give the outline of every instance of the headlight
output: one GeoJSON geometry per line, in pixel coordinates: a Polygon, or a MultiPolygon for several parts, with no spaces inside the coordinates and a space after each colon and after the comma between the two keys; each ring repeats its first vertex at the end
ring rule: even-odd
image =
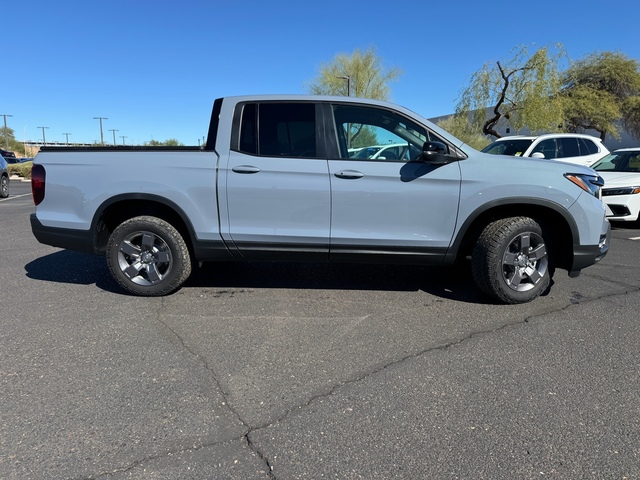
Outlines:
{"type": "Polygon", "coordinates": [[[604,184],[604,179],[600,176],[597,175],[583,174],[565,173],[564,176],[570,181],[585,191],[589,193],[597,198],[600,198],[600,192],[601,188],[604,184]]]}
{"type": "Polygon", "coordinates": [[[629,186],[631,187],[610,188],[602,190],[602,196],[622,195],[626,195],[639,194],[640,192],[640,186],[629,186]]]}

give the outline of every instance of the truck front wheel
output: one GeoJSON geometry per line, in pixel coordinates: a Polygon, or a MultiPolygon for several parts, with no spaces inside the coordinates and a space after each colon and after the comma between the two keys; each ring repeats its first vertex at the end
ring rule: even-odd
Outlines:
{"type": "Polygon", "coordinates": [[[529,217],[511,217],[495,221],[486,226],[477,241],[472,254],[472,274],[477,285],[486,294],[505,303],[512,304],[528,302],[536,298],[549,288],[553,269],[549,261],[548,245],[544,238],[541,226],[529,217]]]}
{"type": "Polygon", "coordinates": [[[181,234],[168,222],[152,216],[140,216],[125,221],[114,230],[109,239],[106,252],[107,263],[111,274],[122,287],[133,294],[143,296],[160,296],[169,294],[176,290],[184,283],[191,273],[191,263],[189,251],[181,234]]]}

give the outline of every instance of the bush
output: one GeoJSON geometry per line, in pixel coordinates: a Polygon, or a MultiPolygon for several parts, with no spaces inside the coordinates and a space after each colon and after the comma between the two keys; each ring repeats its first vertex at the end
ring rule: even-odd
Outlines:
{"type": "Polygon", "coordinates": [[[31,175],[31,170],[33,163],[32,161],[28,162],[13,164],[8,164],[8,169],[9,175],[17,175],[26,179],[30,179],[31,175]]]}

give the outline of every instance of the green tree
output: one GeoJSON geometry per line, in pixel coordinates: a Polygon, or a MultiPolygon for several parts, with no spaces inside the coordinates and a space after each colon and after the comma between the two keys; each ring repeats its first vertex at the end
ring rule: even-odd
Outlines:
{"type": "Polygon", "coordinates": [[[482,134],[476,129],[474,130],[468,118],[465,118],[459,115],[452,115],[436,123],[437,125],[474,148],[480,150],[490,143],[490,141],[487,136],[482,134]]]}
{"type": "Polygon", "coordinates": [[[348,93],[352,96],[382,100],[389,100],[390,94],[390,83],[398,79],[402,72],[399,68],[395,67],[387,69],[383,65],[382,59],[378,56],[372,47],[365,50],[356,49],[352,54],[338,53],[331,62],[320,64],[318,76],[310,84],[308,89],[311,94],[344,96],[348,93]]]}
{"type": "Polygon", "coordinates": [[[1,126],[0,129],[0,144],[3,149],[7,149],[14,152],[19,156],[26,156],[25,152],[25,148],[23,143],[16,140],[15,137],[14,130],[8,127],[1,126]]]}
{"type": "Polygon", "coordinates": [[[487,63],[471,77],[470,85],[461,93],[456,109],[457,121],[468,120],[471,124],[471,130],[498,137],[502,136],[495,128],[502,118],[507,119],[516,130],[527,128],[533,132],[555,130],[563,119],[563,106],[558,94],[561,84],[559,64],[566,55],[561,45],[539,49],[531,56],[526,47],[520,47],[510,60],[487,63]]]}
{"type": "Polygon", "coordinates": [[[146,145],[151,146],[173,146],[171,147],[179,146],[183,146],[183,143],[180,142],[176,139],[171,138],[173,139],[168,139],[162,142],[156,140],[152,140],[146,143],[146,145]]]}
{"type": "MultiPolygon", "coordinates": [[[[356,49],[352,54],[338,53],[331,62],[320,64],[318,75],[308,86],[309,93],[317,95],[352,96],[382,100],[389,100],[391,90],[388,84],[397,79],[402,73],[400,69],[396,67],[387,69],[383,65],[382,59],[376,53],[374,48],[369,48],[365,50],[356,49]]],[[[377,140],[374,133],[359,124],[350,124],[346,136],[350,148],[362,147],[376,144],[377,140]]]]}
{"type": "Polygon", "coordinates": [[[563,76],[562,96],[565,101],[565,116],[566,130],[577,131],[581,129],[593,129],[600,133],[600,137],[603,141],[608,133],[619,139],[619,130],[618,123],[622,123],[632,135],[640,139],[640,74],[638,61],[616,52],[602,52],[592,54],[572,64],[563,76]]]}

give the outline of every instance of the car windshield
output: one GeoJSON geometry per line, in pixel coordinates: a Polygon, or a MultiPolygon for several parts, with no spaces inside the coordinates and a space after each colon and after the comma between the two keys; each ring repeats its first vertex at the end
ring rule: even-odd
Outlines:
{"type": "Polygon", "coordinates": [[[628,151],[626,152],[614,152],[604,157],[590,167],[598,171],[632,172],[640,172],[640,151],[628,151]]]}
{"type": "Polygon", "coordinates": [[[501,139],[490,144],[480,151],[484,153],[513,156],[521,156],[533,142],[533,139],[501,139]]]}

